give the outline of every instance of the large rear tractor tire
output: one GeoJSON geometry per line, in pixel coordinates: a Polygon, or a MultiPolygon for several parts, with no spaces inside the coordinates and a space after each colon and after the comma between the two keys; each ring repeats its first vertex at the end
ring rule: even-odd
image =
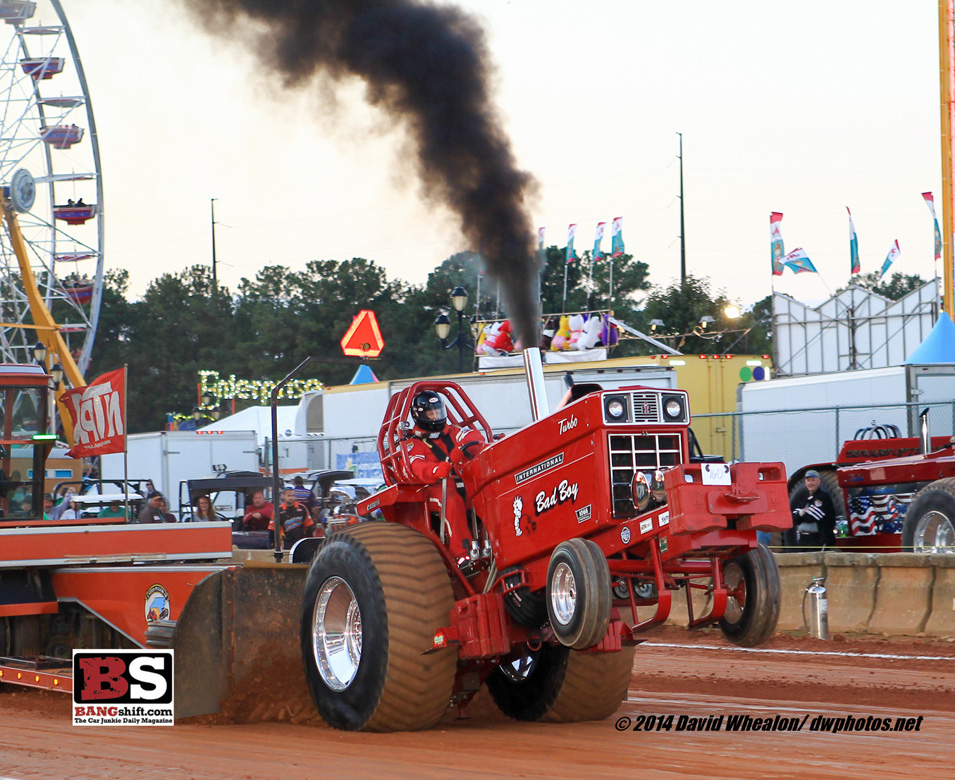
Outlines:
{"type": "Polygon", "coordinates": [[[923,553],[944,553],[955,554],[955,478],[944,478],[931,483],[918,492],[905,514],[902,530],[902,550],[923,553]]]}
{"type": "Polygon", "coordinates": [[[548,617],[559,643],[580,651],[599,643],[607,633],[612,605],[611,582],[608,563],[600,547],[590,540],[574,538],[559,544],[552,553],[548,568],[546,594],[548,617]]]}
{"type": "Polygon", "coordinates": [[[628,647],[613,653],[588,653],[575,651],[563,646],[544,645],[539,651],[526,653],[496,668],[487,679],[487,686],[494,702],[505,715],[516,720],[561,723],[604,719],[613,714],[625,698],[632,673],[634,647],[628,647]]]}
{"type": "Polygon", "coordinates": [[[780,610],[781,590],[779,572],[774,556],[764,545],[760,546],[724,563],[723,568],[724,585],[730,593],[724,615],[719,624],[722,633],[729,641],[741,646],[750,647],[764,643],[773,633],[777,624],[780,610]]]}
{"type": "Polygon", "coordinates": [[[453,648],[423,655],[432,645],[435,629],[448,625],[453,598],[450,580],[440,555],[428,539],[412,529],[394,523],[370,523],[352,526],[332,536],[313,560],[306,579],[301,622],[301,646],[309,688],[321,717],[330,725],[342,730],[411,731],[432,728],[442,717],[450,701],[458,656],[453,648]]]}

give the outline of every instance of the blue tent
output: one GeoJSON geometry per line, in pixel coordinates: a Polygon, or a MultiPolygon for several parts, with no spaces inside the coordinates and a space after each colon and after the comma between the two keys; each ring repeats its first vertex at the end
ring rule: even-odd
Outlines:
{"type": "Polygon", "coordinates": [[[349,384],[352,385],[374,383],[379,381],[377,377],[368,365],[362,364],[358,369],[349,384]]]}
{"type": "Polygon", "coordinates": [[[925,339],[909,356],[905,362],[907,364],[922,364],[955,363],[955,324],[946,312],[942,312],[936,324],[925,339]]]}

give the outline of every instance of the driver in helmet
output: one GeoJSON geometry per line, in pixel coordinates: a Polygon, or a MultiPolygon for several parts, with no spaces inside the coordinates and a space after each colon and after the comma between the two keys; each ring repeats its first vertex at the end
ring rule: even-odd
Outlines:
{"type": "MultiPolygon", "coordinates": [[[[459,475],[462,464],[475,457],[486,444],[479,432],[448,423],[444,400],[436,392],[426,391],[417,394],[412,401],[411,413],[415,424],[411,435],[403,445],[408,453],[410,468],[416,480],[430,486],[426,492],[430,512],[440,513],[441,493],[439,482],[455,473],[459,475]]],[[[468,555],[471,543],[464,500],[452,481],[447,492],[445,510],[450,540],[449,548],[454,555],[468,555]]]]}

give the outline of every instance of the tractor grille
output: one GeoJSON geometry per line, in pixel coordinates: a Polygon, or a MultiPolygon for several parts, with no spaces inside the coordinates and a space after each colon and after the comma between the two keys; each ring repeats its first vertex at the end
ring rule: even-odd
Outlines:
{"type": "Polygon", "coordinates": [[[656,423],[660,421],[659,400],[659,394],[654,392],[633,392],[632,397],[633,423],[656,423]]]}
{"type": "Polygon", "coordinates": [[[681,440],[678,434],[611,434],[609,438],[609,451],[612,499],[614,516],[634,516],[636,512],[632,500],[631,483],[636,471],[642,471],[650,478],[656,469],[678,465],[681,461],[681,440]]]}

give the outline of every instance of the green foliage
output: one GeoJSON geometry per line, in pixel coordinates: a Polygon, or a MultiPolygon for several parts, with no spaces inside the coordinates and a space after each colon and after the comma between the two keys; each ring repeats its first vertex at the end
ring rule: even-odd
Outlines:
{"type": "MultiPolygon", "coordinates": [[[[863,287],[892,300],[898,300],[927,282],[918,275],[907,275],[899,273],[893,273],[889,279],[880,280],[880,271],[875,271],[855,276],[852,282],[857,285],[863,287]]],[[[842,292],[845,288],[840,288],[837,292],[842,292]]]]}

